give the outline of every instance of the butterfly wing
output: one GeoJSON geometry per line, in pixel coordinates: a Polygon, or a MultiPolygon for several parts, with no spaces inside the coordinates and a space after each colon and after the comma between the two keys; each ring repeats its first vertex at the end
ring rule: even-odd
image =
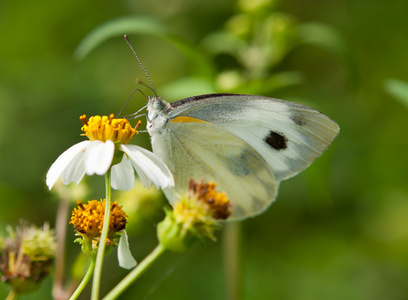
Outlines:
{"type": "Polygon", "coordinates": [[[312,163],[314,159],[321,155],[337,135],[339,131],[338,124],[325,115],[314,109],[304,105],[277,99],[259,96],[228,94],[208,94],[184,99],[171,104],[172,109],[169,114],[170,119],[182,116],[194,118],[215,124],[227,130],[244,141],[258,153],[272,169],[277,182],[294,176],[312,163]]]}
{"type": "Polygon", "coordinates": [[[163,135],[152,135],[152,145],[154,153],[162,159],[173,173],[175,181],[175,187],[170,189],[164,189],[167,198],[173,203],[181,193],[186,193],[188,185],[188,179],[192,178],[198,181],[202,179],[216,182],[218,191],[225,191],[228,197],[233,204],[233,212],[229,220],[240,219],[257,214],[266,209],[275,198],[277,193],[277,183],[272,169],[258,153],[246,142],[221,126],[191,118],[180,117],[174,119],[167,123],[168,133],[163,135]]]}

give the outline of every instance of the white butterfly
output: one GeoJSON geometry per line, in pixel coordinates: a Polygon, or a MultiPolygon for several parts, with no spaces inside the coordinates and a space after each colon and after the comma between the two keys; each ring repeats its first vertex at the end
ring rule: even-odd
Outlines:
{"type": "Polygon", "coordinates": [[[151,137],[153,152],[164,161],[174,175],[175,187],[163,190],[170,202],[176,201],[179,194],[186,191],[189,178],[216,182],[219,191],[225,191],[233,206],[233,212],[229,220],[237,220],[258,214],[265,210],[275,199],[280,181],[292,177],[310,165],[314,159],[321,155],[337,135],[340,129],[337,123],[325,115],[314,109],[303,105],[282,100],[259,96],[231,94],[209,94],[187,98],[170,104],[155,96],[149,97],[148,106],[147,129],[151,137]]]}

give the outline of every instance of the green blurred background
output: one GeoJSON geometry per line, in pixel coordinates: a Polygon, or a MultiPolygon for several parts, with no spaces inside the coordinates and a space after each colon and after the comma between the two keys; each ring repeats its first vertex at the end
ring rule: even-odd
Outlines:
{"type": "MultiPolygon", "coordinates": [[[[262,215],[242,222],[242,299],[408,299],[408,178],[406,126],[408,118],[408,24],[406,20],[408,2],[403,0],[309,1],[292,0],[270,1],[189,1],[185,0],[165,1],[76,1],[1,1],[0,6],[0,153],[1,157],[0,184],[1,197],[0,228],[2,232],[7,224],[16,225],[21,217],[40,226],[46,220],[54,226],[58,201],[45,187],[45,175],[50,165],[64,150],[81,140],[79,115],[118,113],[133,89],[140,88],[135,79],[147,80],[122,36],[126,33],[154,82],[158,94],[169,101],[207,92],[238,92],[264,95],[307,104],[327,114],[339,123],[342,131],[328,151],[303,173],[282,183],[277,201],[262,215]]],[[[225,299],[221,233],[217,243],[197,244],[185,254],[169,254],[162,259],[123,295],[121,299],[225,299]]],[[[139,261],[156,246],[155,223],[163,217],[160,208],[158,213],[148,214],[144,223],[135,215],[129,219],[132,252],[139,261]]],[[[127,273],[117,266],[115,255],[111,254],[104,265],[103,290],[107,291],[127,273]]],[[[20,299],[51,299],[52,279],[48,278],[37,291],[20,299]]],[[[79,252],[79,245],[73,245],[73,230],[69,227],[67,263],[71,264],[79,252]]],[[[145,98],[136,92],[131,98],[125,113],[132,113],[145,104],[145,98]]],[[[98,199],[104,196],[103,177],[88,180],[96,189],[90,197],[98,199]]],[[[147,133],[138,135],[133,142],[150,148],[147,133]]],[[[0,283],[0,299],[6,296],[9,287],[0,283]]],[[[90,299],[88,289],[81,299],[90,299]]]]}

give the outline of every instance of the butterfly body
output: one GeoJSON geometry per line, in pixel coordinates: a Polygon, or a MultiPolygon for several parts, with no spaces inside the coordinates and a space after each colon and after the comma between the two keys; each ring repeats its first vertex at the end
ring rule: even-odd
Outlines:
{"type": "Polygon", "coordinates": [[[151,137],[153,152],[163,160],[172,172],[175,180],[175,188],[163,190],[170,202],[175,202],[180,193],[186,192],[189,178],[217,182],[219,191],[225,191],[233,204],[233,212],[231,219],[241,219],[258,214],[267,208],[276,198],[279,182],[295,175],[304,169],[329,146],[338,133],[339,127],[335,122],[325,115],[312,108],[299,104],[277,99],[260,96],[231,94],[207,94],[183,99],[170,104],[155,96],[149,98],[148,106],[147,129],[151,137]]]}

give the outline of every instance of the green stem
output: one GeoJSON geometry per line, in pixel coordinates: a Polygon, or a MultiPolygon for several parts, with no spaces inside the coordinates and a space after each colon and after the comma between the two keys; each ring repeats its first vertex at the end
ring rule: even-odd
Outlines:
{"type": "Polygon", "coordinates": [[[65,266],[65,243],[67,226],[68,222],[67,221],[69,209],[69,200],[66,196],[66,193],[60,199],[57,212],[56,225],[57,254],[56,257],[55,270],[53,291],[53,295],[55,299],[61,299],[64,295],[65,266]]]}
{"type": "Polygon", "coordinates": [[[100,285],[102,272],[102,268],[107,236],[108,236],[108,232],[110,220],[111,198],[111,173],[110,168],[105,176],[106,192],[105,208],[104,221],[103,225],[96,258],[95,271],[93,278],[92,293],[91,300],[99,300],[100,285]]]}
{"type": "Polygon", "coordinates": [[[18,295],[17,294],[14,289],[11,289],[6,299],[7,300],[16,300],[18,295]]]}
{"type": "Polygon", "coordinates": [[[225,225],[223,235],[223,241],[224,273],[226,284],[226,300],[237,300],[240,298],[241,276],[240,256],[241,242],[241,222],[226,222],[225,225]]]}
{"type": "Polygon", "coordinates": [[[131,284],[147,270],[153,263],[165,250],[160,243],[154,250],[123,279],[102,299],[106,300],[110,300],[115,299],[121,295],[131,284]]]}
{"type": "Polygon", "coordinates": [[[86,286],[90,279],[94,271],[95,265],[95,257],[92,257],[90,264],[87,271],[82,280],[80,284],[72,295],[69,300],[74,300],[78,298],[78,297],[86,286]]]}

